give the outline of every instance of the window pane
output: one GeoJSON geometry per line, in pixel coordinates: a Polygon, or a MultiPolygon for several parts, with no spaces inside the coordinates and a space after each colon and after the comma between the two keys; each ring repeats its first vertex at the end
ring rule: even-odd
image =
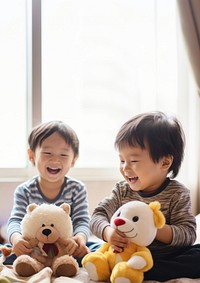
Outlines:
{"type": "Polygon", "coordinates": [[[113,167],[117,158],[113,145],[115,135],[122,123],[137,113],[149,110],[158,110],[176,112],[177,69],[176,52],[177,48],[175,39],[176,33],[175,0],[164,0],[160,1],[150,0],[100,0],[43,0],[42,5],[42,88],[43,97],[42,104],[42,117],[44,121],[55,119],[63,120],[75,129],[80,139],[80,158],[77,165],[81,167],[113,167]]]}
{"type": "Polygon", "coordinates": [[[0,70],[1,77],[0,84],[0,125],[1,131],[0,154],[0,167],[9,168],[14,167],[18,168],[26,166],[26,85],[26,17],[25,13],[26,9],[26,0],[0,0],[0,70]]]}

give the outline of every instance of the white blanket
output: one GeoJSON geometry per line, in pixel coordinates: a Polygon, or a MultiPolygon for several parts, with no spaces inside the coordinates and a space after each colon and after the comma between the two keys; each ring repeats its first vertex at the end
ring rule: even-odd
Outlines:
{"type": "MultiPolygon", "coordinates": [[[[45,268],[38,273],[30,277],[21,277],[19,276],[13,271],[12,266],[3,266],[5,267],[0,267],[0,283],[1,281],[1,276],[6,278],[10,280],[10,282],[21,283],[73,283],[81,283],[79,282],[86,283],[90,283],[94,282],[90,280],[89,279],[88,275],[85,269],[81,268],[78,274],[74,277],[73,278],[63,277],[54,278],[52,275],[52,270],[48,267],[45,268]]],[[[195,279],[182,278],[178,279],[174,279],[165,282],[168,283],[200,283],[200,279],[195,279]]],[[[144,281],[144,283],[158,283],[158,281],[144,281]]]]}

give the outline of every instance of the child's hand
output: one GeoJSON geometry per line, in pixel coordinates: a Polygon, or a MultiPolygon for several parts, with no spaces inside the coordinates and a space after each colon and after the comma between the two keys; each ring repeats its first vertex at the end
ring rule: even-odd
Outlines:
{"type": "Polygon", "coordinates": [[[80,258],[84,256],[85,255],[90,252],[87,246],[86,245],[86,238],[84,234],[80,233],[78,234],[76,234],[73,238],[76,242],[78,245],[78,246],[74,253],[73,254],[74,257],[80,258]]]}
{"type": "Polygon", "coordinates": [[[128,240],[124,234],[114,229],[109,226],[108,226],[104,229],[103,234],[103,239],[109,243],[111,245],[113,252],[119,253],[123,251],[126,246],[127,248],[128,244],[128,240]]]}
{"type": "Polygon", "coordinates": [[[21,234],[14,234],[13,233],[12,238],[13,251],[17,257],[18,256],[25,254],[30,254],[32,251],[32,245],[27,240],[23,239],[21,234]]]}

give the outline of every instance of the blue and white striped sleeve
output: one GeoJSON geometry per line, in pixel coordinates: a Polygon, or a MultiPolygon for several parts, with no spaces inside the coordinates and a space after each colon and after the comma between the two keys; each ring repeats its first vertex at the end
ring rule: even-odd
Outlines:
{"type": "Polygon", "coordinates": [[[76,184],[73,189],[72,201],[71,210],[71,216],[73,224],[73,231],[75,236],[78,233],[85,233],[87,240],[90,234],[89,223],[90,219],[88,205],[87,192],[84,184],[82,183],[76,183],[76,184]]]}
{"type": "Polygon", "coordinates": [[[14,194],[14,202],[10,217],[8,221],[8,229],[7,227],[8,239],[10,240],[12,234],[16,232],[21,233],[20,223],[26,213],[26,208],[28,204],[27,196],[26,195],[25,191],[25,187],[21,186],[18,186],[15,191],[14,194]]]}

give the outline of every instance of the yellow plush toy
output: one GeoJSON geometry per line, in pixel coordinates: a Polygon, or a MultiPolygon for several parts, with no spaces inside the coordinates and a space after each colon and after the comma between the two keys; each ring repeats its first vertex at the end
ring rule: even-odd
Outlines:
{"type": "Polygon", "coordinates": [[[139,283],[143,282],[144,274],[147,271],[152,268],[153,264],[151,253],[147,246],[151,244],[155,237],[158,228],[162,228],[165,224],[165,220],[164,216],[160,210],[160,203],[156,201],[152,202],[148,205],[139,201],[131,201],[120,207],[113,215],[110,223],[112,227],[125,234],[130,241],[129,246],[120,253],[115,253],[109,244],[105,243],[95,252],[87,254],[82,261],[82,265],[87,271],[90,277],[94,281],[109,281],[113,283],[139,283]]]}

